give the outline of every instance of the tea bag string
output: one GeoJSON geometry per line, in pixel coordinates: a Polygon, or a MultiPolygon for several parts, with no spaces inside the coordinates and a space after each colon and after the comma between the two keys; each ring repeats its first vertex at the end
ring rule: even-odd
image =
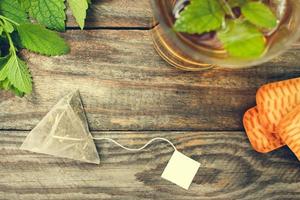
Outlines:
{"type": "Polygon", "coordinates": [[[155,141],[161,140],[159,141],[164,141],[170,144],[175,151],[177,151],[177,149],[173,143],[169,140],[165,138],[157,137],[150,140],[144,145],[142,147],[138,148],[132,148],[126,147],[115,140],[113,139],[104,137],[102,138],[93,137],[93,139],[99,141],[104,140],[109,141],[124,149],[128,151],[140,151],[144,149],[148,146],[155,141]]]}
{"type": "MultiPolygon", "coordinates": [[[[124,149],[128,151],[140,151],[144,149],[148,146],[155,141],[161,140],[159,141],[164,141],[170,144],[175,151],[177,151],[177,149],[173,143],[169,140],[165,138],[159,137],[154,138],[148,141],[146,144],[139,148],[130,148],[125,146],[121,144],[115,140],[111,138],[103,137],[92,137],[93,140],[99,141],[104,140],[109,141],[124,149]]],[[[54,138],[64,140],[78,141],[82,141],[85,139],[67,137],[63,137],[55,135],[53,135],[54,138]]]]}

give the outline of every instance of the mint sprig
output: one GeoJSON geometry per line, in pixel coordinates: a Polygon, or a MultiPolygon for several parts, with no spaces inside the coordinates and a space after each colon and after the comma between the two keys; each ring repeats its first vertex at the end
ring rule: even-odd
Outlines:
{"type": "Polygon", "coordinates": [[[48,55],[61,55],[67,53],[68,47],[61,37],[51,31],[46,29],[39,25],[31,24],[20,24],[4,16],[0,15],[0,23],[1,37],[8,45],[7,53],[3,55],[3,52],[0,58],[0,85],[2,89],[9,90],[13,91],[16,95],[22,95],[31,93],[32,89],[32,79],[28,68],[25,62],[19,58],[18,53],[19,48],[18,42],[13,39],[17,35],[21,42],[21,46],[26,48],[37,53],[48,55]]]}
{"type": "MultiPolygon", "coordinates": [[[[69,47],[62,37],[54,31],[48,30],[50,29],[61,31],[65,30],[65,21],[66,17],[65,10],[65,0],[0,0],[0,85],[0,89],[9,90],[20,96],[31,93],[32,91],[32,78],[28,67],[24,61],[19,56],[18,52],[23,48],[25,48],[33,52],[48,56],[61,55],[65,54],[69,52],[69,47]],[[41,24],[31,23],[33,18],[41,24]]],[[[90,0],[68,0],[69,5],[80,27],[83,28],[87,10],[90,0]]]]}
{"type": "Polygon", "coordinates": [[[31,76],[28,69],[26,65],[17,55],[17,50],[13,42],[11,34],[14,30],[14,28],[12,24],[5,17],[1,16],[0,17],[0,25],[4,31],[1,33],[5,35],[9,45],[9,53],[5,57],[1,57],[0,68],[1,68],[0,73],[0,85],[1,85],[3,89],[11,90],[15,92],[17,94],[21,94],[30,93],[32,90],[32,83],[31,76]]]}
{"type": "Polygon", "coordinates": [[[278,22],[274,13],[267,5],[259,1],[245,0],[191,0],[189,5],[186,6],[174,24],[174,30],[178,32],[182,32],[190,34],[201,34],[212,31],[217,32],[217,37],[222,43],[224,48],[230,56],[240,58],[254,58],[262,56],[266,48],[266,41],[263,34],[263,28],[268,29],[272,29],[276,27],[278,22]],[[238,8],[242,11],[240,16],[235,16],[233,13],[233,8],[238,8]]]}

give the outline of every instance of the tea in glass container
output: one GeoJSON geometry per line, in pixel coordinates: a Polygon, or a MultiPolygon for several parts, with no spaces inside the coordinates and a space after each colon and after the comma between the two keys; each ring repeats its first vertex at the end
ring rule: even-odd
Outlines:
{"type": "MultiPolygon", "coordinates": [[[[260,1],[238,0],[151,0],[154,14],[152,34],[154,45],[158,53],[170,64],[180,69],[190,71],[197,71],[209,69],[217,67],[226,68],[241,68],[255,66],[264,63],[286,51],[290,46],[296,42],[300,34],[300,1],[296,0],[266,0],[260,1]],[[205,13],[213,12],[218,11],[222,16],[222,21],[205,21],[205,13]],[[218,28],[202,32],[196,31],[206,26],[210,27],[214,26],[213,22],[217,24],[218,28]],[[195,17],[191,16],[193,9],[196,10],[195,17]],[[267,21],[267,18],[271,16],[275,19],[267,21]],[[237,4],[242,1],[244,4],[237,4]],[[267,12],[262,12],[264,8],[267,12]],[[189,23],[184,24],[184,20],[189,23]]],[[[212,16],[217,14],[212,13],[212,16]]]]}

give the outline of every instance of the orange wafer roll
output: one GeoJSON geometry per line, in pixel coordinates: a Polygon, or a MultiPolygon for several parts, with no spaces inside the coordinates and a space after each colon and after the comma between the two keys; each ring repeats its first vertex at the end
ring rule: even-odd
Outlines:
{"type": "Polygon", "coordinates": [[[258,91],[256,96],[257,106],[260,116],[261,123],[265,127],[267,131],[271,132],[275,132],[278,124],[281,120],[287,114],[300,103],[300,78],[292,79],[268,84],[261,87],[258,91]]]}
{"type": "Polygon", "coordinates": [[[282,139],[294,153],[300,161],[300,105],[299,105],[295,108],[282,119],[278,125],[277,129],[278,133],[278,134],[282,139]]]}
{"type": "Polygon", "coordinates": [[[249,109],[245,114],[243,118],[243,123],[247,134],[251,144],[255,150],[262,153],[266,153],[276,149],[284,145],[280,137],[273,133],[267,131],[263,125],[261,123],[259,113],[257,107],[256,107],[249,109]]]}

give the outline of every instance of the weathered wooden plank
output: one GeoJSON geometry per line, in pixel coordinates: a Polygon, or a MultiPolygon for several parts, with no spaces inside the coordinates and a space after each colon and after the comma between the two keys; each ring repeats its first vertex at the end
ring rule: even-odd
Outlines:
{"type": "Polygon", "coordinates": [[[257,88],[267,82],[299,76],[300,72],[299,46],[296,46],[285,54],[258,68],[235,70],[224,70],[218,69],[200,73],[188,73],[177,70],[165,63],[157,54],[153,48],[149,33],[145,31],[129,31],[100,30],[96,31],[68,31],[64,36],[70,43],[72,51],[69,55],[49,58],[25,52],[24,55],[28,62],[34,78],[34,90],[33,94],[22,99],[5,92],[1,92],[0,99],[0,129],[12,129],[31,130],[60,98],[76,88],[80,89],[90,125],[92,130],[243,130],[241,121],[244,111],[255,104],[255,93],[257,88]]]}
{"type": "Polygon", "coordinates": [[[126,146],[135,147],[140,147],[150,139],[158,136],[167,138],[174,142],[180,151],[202,163],[201,167],[196,176],[190,190],[186,191],[167,181],[159,178],[172,153],[172,148],[165,143],[155,142],[142,152],[136,153],[130,153],[110,143],[104,142],[97,142],[102,162],[99,166],[38,154],[22,151],[18,149],[28,132],[0,132],[0,199],[21,200],[30,199],[126,199],[130,200],[159,199],[189,200],[196,199],[293,199],[299,199],[300,193],[300,173],[299,162],[286,147],[268,154],[260,154],[252,150],[244,132],[101,132],[93,132],[96,137],[104,136],[113,138],[126,146]]]}
{"type": "MultiPolygon", "coordinates": [[[[105,27],[141,27],[146,28],[151,27],[152,11],[150,4],[150,0],[94,0],[91,5],[87,16],[86,23],[86,28],[105,27]]],[[[78,27],[74,19],[70,10],[68,8],[67,13],[68,18],[67,27],[78,27]]]]}

